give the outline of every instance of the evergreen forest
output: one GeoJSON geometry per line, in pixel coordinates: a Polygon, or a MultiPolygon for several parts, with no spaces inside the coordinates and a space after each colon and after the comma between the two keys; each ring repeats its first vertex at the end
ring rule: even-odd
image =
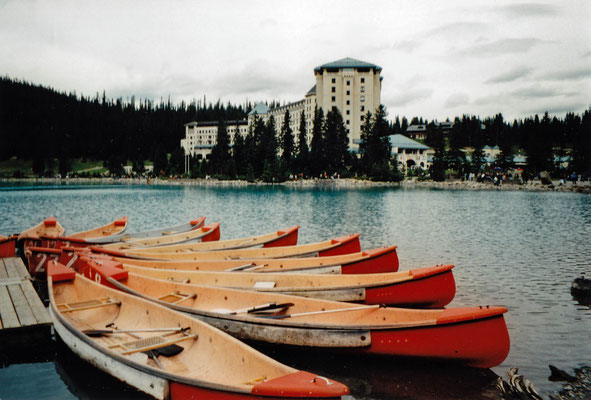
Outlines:
{"type": "MultiPolygon", "coordinates": [[[[108,99],[104,93],[89,97],[63,92],[2,76],[0,84],[0,162],[13,158],[32,160],[33,172],[38,176],[73,175],[72,161],[76,159],[100,161],[112,176],[124,175],[123,165],[131,164],[136,173],[143,174],[146,161],[154,165],[152,175],[163,176],[215,177],[225,179],[280,181],[296,177],[355,176],[387,181],[403,180],[403,173],[392,151],[388,135],[406,132],[408,125],[421,124],[426,126],[425,144],[434,149],[431,171],[416,169],[405,173],[438,180],[480,172],[486,167],[508,172],[517,166],[515,160],[521,156],[526,164],[519,165],[530,178],[544,171],[556,177],[578,175],[591,176],[591,107],[580,114],[569,112],[562,118],[546,114],[508,122],[500,114],[483,118],[469,114],[454,118],[452,129],[443,130],[440,124],[417,117],[409,118],[397,116],[389,121],[387,110],[382,106],[365,116],[359,153],[353,155],[348,146],[348,136],[342,116],[336,108],[325,113],[321,108],[315,112],[311,137],[307,137],[305,116],[286,114],[281,127],[276,127],[273,117],[266,120],[256,117],[245,138],[239,135],[232,144],[227,129],[230,122],[245,119],[254,105],[248,102],[238,105],[207,102],[205,98],[187,103],[174,104],[168,99],[156,102],[148,99],[108,99]],[[179,143],[185,136],[184,124],[191,122],[219,121],[217,141],[209,160],[186,159],[179,143]],[[492,165],[487,165],[483,151],[484,146],[498,146],[500,152],[492,165]],[[297,131],[292,131],[290,122],[294,119],[299,122],[297,131]],[[190,168],[186,175],[187,160],[190,168]]],[[[269,107],[279,106],[279,102],[272,102],[269,107]]]]}

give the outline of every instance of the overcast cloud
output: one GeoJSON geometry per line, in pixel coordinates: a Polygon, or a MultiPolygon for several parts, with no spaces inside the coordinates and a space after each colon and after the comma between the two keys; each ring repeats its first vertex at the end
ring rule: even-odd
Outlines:
{"type": "Polygon", "coordinates": [[[105,91],[108,97],[185,100],[200,99],[205,95],[209,101],[234,102],[275,100],[286,102],[299,101],[315,83],[313,67],[349,56],[383,67],[382,100],[392,118],[397,115],[444,119],[464,114],[490,116],[500,112],[509,120],[547,111],[560,114],[567,111],[582,112],[591,105],[591,4],[588,0],[524,2],[505,0],[491,2],[462,0],[440,1],[360,1],[347,0],[282,2],[269,0],[235,1],[143,1],[0,0],[0,74],[88,96],[105,91]]]}

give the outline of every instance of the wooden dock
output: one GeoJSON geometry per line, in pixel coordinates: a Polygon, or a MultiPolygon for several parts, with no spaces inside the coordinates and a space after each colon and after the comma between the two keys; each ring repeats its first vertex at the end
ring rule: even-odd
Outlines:
{"type": "Polygon", "coordinates": [[[25,342],[33,336],[49,336],[51,329],[51,320],[48,313],[31,282],[30,276],[21,258],[0,258],[0,336],[3,345],[16,342],[25,342]]]}

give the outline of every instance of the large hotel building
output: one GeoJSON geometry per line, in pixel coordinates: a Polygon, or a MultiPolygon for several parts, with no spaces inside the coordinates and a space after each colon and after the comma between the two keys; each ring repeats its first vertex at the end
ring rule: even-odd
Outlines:
{"type": "MultiPolygon", "coordinates": [[[[325,114],[335,106],[342,114],[349,136],[349,145],[352,150],[357,150],[360,142],[361,128],[364,123],[364,119],[368,111],[374,113],[381,101],[381,67],[373,64],[349,58],[345,58],[340,60],[328,63],[315,68],[314,73],[317,82],[306,94],[302,100],[279,107],[270,109],[263,103],[259,103],[249,114],[247,120],[233,121],[227,121],[228,133],[232,143],[236,134],[245,136],[256,115],[266,121],[270,116],[274,116],[277,132],[279,133],[287,110],[289,110],[291,127],[297,140],[301,112],[305,113],[307,126],[308,140],[310,140],[315,107],[322,108],[325,114]]],[[[185,124],[185,138],[181,140],[181,146],[184,150],[186,156],[195,156],[199,159],[207,158],[216,142],[218,122],[192,122],[185,124]]]]}

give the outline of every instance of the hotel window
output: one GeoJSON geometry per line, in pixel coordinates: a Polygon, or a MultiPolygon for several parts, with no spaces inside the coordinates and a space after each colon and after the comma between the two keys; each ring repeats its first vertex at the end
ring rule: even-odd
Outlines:
{"type": "Polygon", "coordinates": [[[363,95],[360,96],[360,101],[363,101],[361,102],[365,101],[365,96],[363,95]]]}
{"type": "Polygon", "coordinates": [[[334,78],[332,78],[332,82],[333,84],[336,83],[336,79],[334,78]]]}
{"type": "Polygon", "coordinates": [[[361,83],[365,83],[365,78],[362,77],[360,81],[361,83]]]}
{"type": "Polygon", "coordinates": [[[350,86],[350,80],[347,80],[346,83],[347,86],[350,86]]]}
{"type": "Polygon", "coordinates": [[[333,95],[331,99],[333,103],[334,102],[336,101],[336,97],[334,96],[333,95]]]}
{"type": "Polygon", "coordinates": [[[347,90],[346,93],[348,95],[350,95],[350,90],[347,90]]]}
{"type": "Polygon", "coordinates": [[[346,115],[350,115],[350,110],[346,110],[346,115]]]}
{"type": "Polygon", "coordinates": [[[336,92],[336,87],[333,86],[331,89],[331,92],[334,93],[336,92]]]}
{"type": "Polygon", "coordinates": [[[350,105],[350,100],[347,100],[346,103],[346,105],[350,105]]]}
{"type": "Polygon", "coordinates": [[[365,108],[362,104],[361,108],[361,112],[364,112],[365,110],[365,108]]]}
{"type": "Polygon", "coordinates": [[[365,86],[361,86],[360,92],[361,91],[363,94],[365,91],[365,86]]]}
{"type": "Polygon", "coordinates": [[[360,118],[361,121],[364,121],[364,115],[361,115],[360,118]]]}
{"type": "Polygon", "coordinates": [[[350,120],[346,120],[346,124],[349,125],[350,124],[350,120]]]}

